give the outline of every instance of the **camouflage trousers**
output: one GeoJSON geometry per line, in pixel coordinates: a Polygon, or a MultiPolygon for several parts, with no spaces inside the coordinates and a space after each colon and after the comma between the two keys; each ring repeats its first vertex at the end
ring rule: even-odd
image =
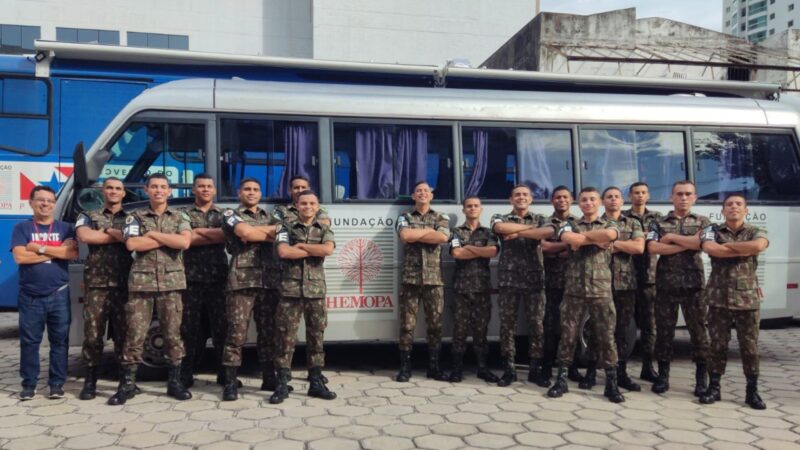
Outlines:
{"type": "Polygon", "coordinates": [[[152,319],[154,305],[159,320],[161,332],[165,342],[165,355],[172,365],[179,365],[184,355],[184,349],[180,332],[183,312],[182,297],[182,291],[170,291],[166,292],[129,292],[129,298],[125,308],[128,326],[122,357],[123,365],[138,364],[142,362],[143,348],[152,319]]]}
{"type": "Polygon", "coordinates": [[[500,320],[500,335],[501,357],[514,359],[516,353],[515,344],[516,318],[518,314],[519,304],[523,303],[527,319],[527,329],[529,341],[528,357],[533,358],[539,358],[543,357],[544,337],[545,296],[543,290],[537,290],[500,287],[498,300],[500,320]]]}
{"type": "Polygon", "coordinates": [[[257,336],[257,348],[258,358],[261,365],[274,360],[276,345],[276,328],[275,324],[276,310],[280,297],[279,292],[275,289],[248,288],[243,290],[228,291],[226,297],[226,311],[228,324],[222,360],[222,365],[240,367],[242,360],[242,348],[246,342],[251,313],[254,317],[257,336]]]}
{"type": "Polygon", "coordinates": [[[625,362],[629,353],[629,346],[636,344],[633,342],[628,342],[627,335],[628,328],[634,319],[636,298],[636,290],[614,290],[613,295],[614,305],[616,313],[616,319],[614,335],[619,360],[625,362]]]}
{"type": "Polygon", "coordinates": [[[442,331],[442,317],[444,306],[444,290],[442,286],[433,286],[427,285],[423,286],[408,284],[402,284],[400,290],[400,320],[399,347],[400,351],[411,351],[413,343],[420,300],[422,301],[425,315],[428,348],[439,350],[441,345],[442,331]]]}
{"type": "Polygon", "coordinates": [[[185,355],[184,362],[193,366],[202,356],[206,342],[203,325],[206,320],[209,325],[214,349],[220,361],[226,336],[227,328],[224,282],[218,283],[195,282],[188,284],[183,296],[183,317],[181,327],[181,333],[185,349],[185,355]]]}
{"type": "Polygon", "coordinates": [[[474,351],[479,355],[486,355],[488,351],[487,333],[492,309],[490,292],[469,292],[467,293],[456,293],[454,307],[454,325],[452,347],[453,353],[466,353],[467,339],[468,335],[472,335],[474,351]]]}
{"type": "Polygon", "coordinates": [[[731,325],[735,326],[739,343],[744,374],[748,377],[759,376],[759,362],[758,341],[760,318],[760,310],[732,310],[725,308],[711,307],[709,313],[709,332],[711,343],[711,348],[709,366],[709,372],[721,375],[725,373],[729,340],[731,336],[731,325]]]}
{"type": "Polygon", "coordinates": [[[656,289],[654,284],[645,284],[640,282],[636,292],[635,311],[636,324],[640,331],[641,348],[644,357],[652,358],[654,352],[656,336],[655,303],[656,289]]]}
{"type": "Polygon", "coordinates": [[[552,289],[548,288],[546,291],[546,302],[544,319],[543,324],[544,339],[543,352],[543,363],[545,367],[551,367],[556,364],[556,360],[561,329],[560,308],[564,293],[564,289],[552,289]]]}
{"type": "Polygon", "coordinates": [[[325,298],[283,298],[279,301],[275,318],[277,333],[277,355],[274,362],[277,367],[290,369],[296,344],[301,315],[304,317],[306,330],[306,350],[307,368],[323,367],[325,363],[324,344],[324,331],[327,325],[327,314],[325,298]]]}
{"type": "Polygon", "coordinates": [[[592,338],[591,348],[597,356],[597,368],[615,367],[618,361],[618,355],[614,335],[616,320],[616,312],[612,298],[590,298],[564,295],[561,306],[561,333],[558,351],[558,361],[560,366],[571,366],[578,340],[581,333],[582,321],[588,312],[592,338]]]}
{"type": "Polygon", "coordinates": [[[84,303],[83,315],[84,321],[84,339],[82,349],[82,357],[87,367],[98,367],[101,361],[104,347],[104,338],[106,327],[106,322],[109,322],[114,343],[114,355],[118,362],[122,360],[122,353],[126,335],[127,327],[125,308],[128,296],[126,286],[119,288],[87,288],[84,303]]]}
{"type": "Polygon", "coordinates": [[[702,301],[702,289],[686,289],[681,291],[657,291],[657,301],[655,306],[656,324],[657,333],[656,337],[655,354],[656,359],[660,361],[671,361],[673,354],[673,344],[678,316],[678,308],[680,307],[689,332],[692,346],[692,360],[696,362],[708,360],[709,342],[706,320],[707,309],[702,301]]]}

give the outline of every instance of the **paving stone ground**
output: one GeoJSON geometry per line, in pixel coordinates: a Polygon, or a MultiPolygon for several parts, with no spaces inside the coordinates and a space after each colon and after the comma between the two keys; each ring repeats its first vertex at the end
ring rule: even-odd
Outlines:
{"type": "MultiPolygon", "coordinates": [[[[32,401],[19,402],[17,314],[0,312],[0,449],[98,448],[146,449],[233,449],[362,450],[487,448],[492,449],[550,448],[769,449],[800,449],[800,325],[778,330],[761,331],[761,393],[769,408],[758,412],[743,404],[745,382],[736,350],[731,351],[728,372],[723,381],[723,401],[711,406],[701,406],[692,395],[693,366],[685,355],[674,361],[670,392],[661,396],[650,393],[648,383],[642,393],[626,393],[625,404],[610,404],[602,395],[602,383],[589,392],[570,384],[570,393],[559,399],[545,398],[543,389],[522,381],[507,388],[486,384],[469,373],[464,382],[456,384],[425,380],[424,372],[416,371],[410,383],[393,382],[394,368],[387,364],[381,366],[333,367],[326,371],[331,387],[340,397],[330,402],[306,397],[305,371],[294,370],[295,393],[283,405],[270,405],[255,376],[244,376],[243,398],[236,402],[222,402],[212,373],[200,374],[193,390],[195,399],[180,403],[164,395],[164,382],[140,382],[143,393],[122,406],[111,407],[104,404],[117,385],[112,379],[99,381],[100,397],[87,402],[76,399],[82,383],[78,348],[70,349],[70,375],[64,400],[49,400],[40,395],[32,401]]],[[[678,331],[678,340],[689,341],[685,331],[678,331]]],[[[41,353],[46,377],[47,349],[41,353]]],[[[638,374],[639,362],[630,363],[638,374]]],[[[524,370],[519,371],[520,379],[527,378],[524,370]]],[[[368,354],[361,361],[372,361],[368,354]]]]}

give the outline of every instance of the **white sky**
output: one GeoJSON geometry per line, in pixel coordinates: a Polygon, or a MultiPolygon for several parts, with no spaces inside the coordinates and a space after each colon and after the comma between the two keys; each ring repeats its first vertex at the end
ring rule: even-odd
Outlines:
{"type": "Polygon", "coordinates": [[[654,17],[661,17],[687,23],[716,31],[720,31],[722,23],[722,15],[723,9],[721,0],[541,0],[541,11],[577,14],[590,14],[631,7],[636,7],[637,18],[654,17]]]}

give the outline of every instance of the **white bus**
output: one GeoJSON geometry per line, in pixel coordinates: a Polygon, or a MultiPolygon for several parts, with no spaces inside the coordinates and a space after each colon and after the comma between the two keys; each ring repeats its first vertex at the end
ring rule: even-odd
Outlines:
{"type": "MultiPolygon", "coordinates": [[[[170,82],[145,91],[127,105],[89,148],[83,165],[76,155],[76,171],[58,197],[58,214],[70,221],[81,209],[97,207],[101,197],[92,187],[110,175],[123,178],[127,187],[126,209],[145,200],[141,186],[148,172],[165,172],[174,186],[175,203],[188,203],[193,176],[204,171],[216,178],[219,205],[235,206],[237,182],[247,175],[261,179],[267,207],[287,200],[286,187],[290,175],[306,175],[330,214],[337,244],[335,253],[326,259],[328,321],[327,341],[389,341],[398,339],[398,289],[401,248],[394,229],[397,216],[412,206],[407,194],[415,181],[426,179],[435,191],[434,209],[448,213],[454,226],[464,220],[459,203],[467,195],[479,195],[484,202],[483,224],[495,213],[510,211],[508,198],[511,187],[522,182],[532,187],[535,212],[550,215],[549,194],[556,185],[566,185],[576,191],[585,186],[628,188],[636,180],[649,183],[652,208],[667,213],[672,182],[683,179],[696,181],[699,200],[694,210],[719,223],[722,197],[727,191],[744,191],[750,204],[749,221],[768,229],[771,245],[760,258],[759,277],[764,295],[762,319],[792,318],[800,308],[800,237],[789,230],[800,221],[800,167],[798,151],[799,112],[767,97],[776,94],[775,86],[740,84],[744,96],[666,95],[618,86],[608,89],[609,79],[597,79],[595,87],[584,87],[585,78],[561,78],[580,89],[521,91],[196,79],[170,82]]],[[[72,343],[81,341],[80,289],[74,289],[72,343]]],[[[721,87],[723,83],[686,82],[686,93],[721,87]]],[[[489,334],[498,335],[496,307],[489,334]]],[[[445,255],[445,272],[451,272],[453,262],[445,255]]],[[[77,266],[73,277],[78,285],[82,273],[77,266]]]]}

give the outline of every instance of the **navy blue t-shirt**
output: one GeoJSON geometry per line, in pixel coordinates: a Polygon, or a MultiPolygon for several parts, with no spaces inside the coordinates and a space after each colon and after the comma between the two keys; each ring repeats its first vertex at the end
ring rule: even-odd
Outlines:
{"type": "MultiPolygon", "coordinates": [[[[54,259],[50,261],[34,264],[25,264],[19,265],[19,287],[21,292],[33,296],[47,296],[68,283],[69,279],[68,265],[69,261],[58,259],[54,259]]],[[[32,241],[44,246],[61,246],[63,242],[69,239],[75,239],[74,229],[72,225],[61,221],[54,221],[52,225],[35,224],[33,218],[14,225],[11,237],[11,248],[25,246],[32,241]]]]}

